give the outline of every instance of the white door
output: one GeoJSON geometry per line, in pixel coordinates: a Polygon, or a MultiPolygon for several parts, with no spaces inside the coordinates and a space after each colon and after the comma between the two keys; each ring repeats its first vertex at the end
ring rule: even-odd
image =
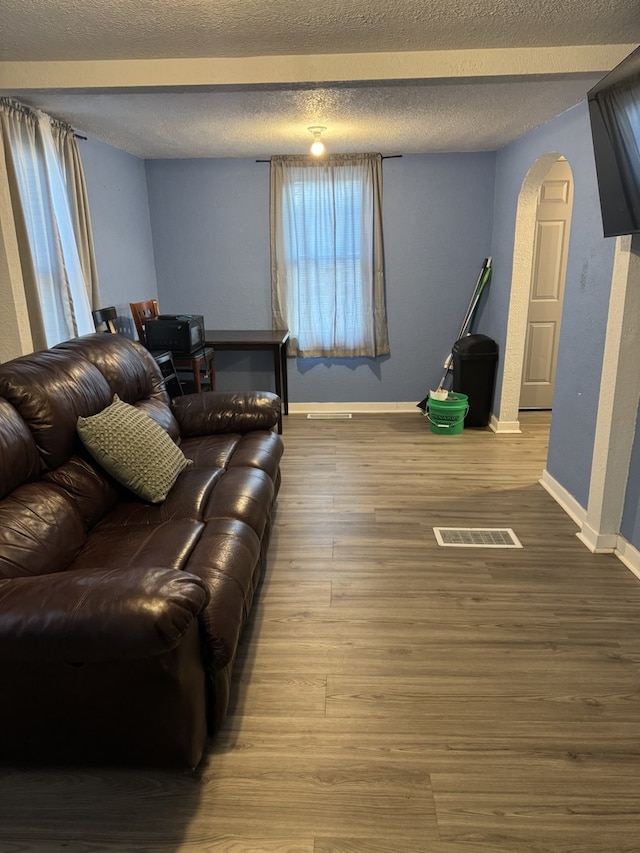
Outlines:
{"type": "Polygon", "coordinates": [[[541,185],[536,214],[535,238],[520,401],[520,408],[551,409],[554,389],[570,228],[573,194],[572,174],[568,162],[561,157],[552,166],[541,185]]]}

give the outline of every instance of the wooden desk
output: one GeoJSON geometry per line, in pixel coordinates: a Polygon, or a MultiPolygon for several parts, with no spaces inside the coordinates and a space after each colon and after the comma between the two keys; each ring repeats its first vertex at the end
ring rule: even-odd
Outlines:
{"type": "Polygon", "coordinates": [[[290,334],[288,330],[279,331],[267,330],[205,330],[205,345],[211,346],[218,351],[247,351],[266,350],[272,352],[275,383],[275,392],[280,398],[282,402],[282,409],[278,424],[278,432],[282,434],[282,414],[288,415],[287,346],[290,334]]]}

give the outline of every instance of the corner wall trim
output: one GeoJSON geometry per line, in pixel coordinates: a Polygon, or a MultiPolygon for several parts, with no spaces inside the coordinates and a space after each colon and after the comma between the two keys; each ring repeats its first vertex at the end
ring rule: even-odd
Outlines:
{"type": "Polygon", "coordinates": [[[499,421],[492,412],[490,419],[489,426],[491,430],[497,434],[508,434],[521,433],[520,423],[518,420],[514,421],[499,421]]]}
{"type": "Polygon", "coordinates": [[[539,482],[569,516],[581,528],[575,535],[592,553],[613,553],[640,581],[640,551],[619,535],[609,535],[599,534],[586,523],[587,512],[566,489],[559,484],[545,469],[539,482]]]}
{"type": "Polygon", "coordinates": [[[603,534],[599,533],[595,530],[585,521],[582,526],[581,530],[576,534],[579,540],[593,553],[614,553],[618,540],[617,534],[603,534]]]}

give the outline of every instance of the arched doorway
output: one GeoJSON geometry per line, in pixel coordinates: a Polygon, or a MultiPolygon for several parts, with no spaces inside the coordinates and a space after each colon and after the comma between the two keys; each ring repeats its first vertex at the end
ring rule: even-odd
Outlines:
{"type": "MultiPolygon", "coordinates": [[[[576,522],[580,528],[578,536],[591,551],[603,552],[617,551],[622,557],[620,527],[640,396],[640,372],[629,368],[640,361],[640,337],[637,320],[640,315],[640,242],[638,237],[616,237],[605,346],[597,410],[597,420],[592,455],[587,507],[581,506],[570,493],[545,470],[540,482],[576,522]]],[[[561,155],[552,151],[535,162],[524,179],[520,192],[516,217],[510,299],[504,353],[503,381],[500,395],[499,418],[491,423],[496,432],[521,432],[518,414],[535,240],[536,210],[540,188],[546,174],[561,155]]]]}
{"type": "Polygon", "coordinates": [[[551,152],[542,156],[534,163],[524,180],[520,192],[516,218],[510,300],[504,355],[504,366],[498,419],[493,425],[495,432],[520,432],[519,410],[531,289],[532,272],[534,268],[536,247],[537,213],[540,191],[544,180],[552,167],[562,156],[559,152],[551,152]]]}

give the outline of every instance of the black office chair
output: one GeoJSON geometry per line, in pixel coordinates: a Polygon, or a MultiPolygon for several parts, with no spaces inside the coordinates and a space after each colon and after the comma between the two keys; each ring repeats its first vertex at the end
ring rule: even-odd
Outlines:
{"type": "Polygon", "coordinates": [[[114,306],[93,310],[92,313],[93,319],[96,330],[116,334],[117,330],[114,324],[117,317],[117,311],[114,306]],[[103,329],[99,329],[99,326],[103,326],[103,325],[107,327],[103,329]]]}

